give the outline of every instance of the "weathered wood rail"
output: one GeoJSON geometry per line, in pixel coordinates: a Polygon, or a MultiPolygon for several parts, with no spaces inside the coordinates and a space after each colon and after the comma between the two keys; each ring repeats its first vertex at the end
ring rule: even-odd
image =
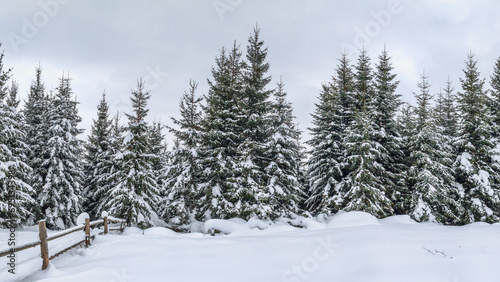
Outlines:
{"type": "Polygon", "coordinates": [[[6,250],[0,251],[0,257],[6,256],[10,254],[22,251],[40,245],[42,264],[42,270],[47,268],[50,260],[79,245],[84,244],[87,248],[90,244],[91,240],[95,239],[95,235],[90,235],[91,227],[96,225],[103,224],[104,230],[98,234],[106,234],[110,231],[115,230],[120,230],[122,233],[125,226],[126,220],[120,219],[105,217],[102,219],[91,222],[88,218],[85,221],[85,225],[73,227],[56,233],[49,236],[47,236],[47,232],[45,220],[39,221],[39,241],[28,243],[12,248],[6,250]],[[48,242],[81,230],[85,230],[85,239],[82,240],[49,257],[48,242]],[[120,228],[109,229],[109,223],[120,223],[120,228]]]}

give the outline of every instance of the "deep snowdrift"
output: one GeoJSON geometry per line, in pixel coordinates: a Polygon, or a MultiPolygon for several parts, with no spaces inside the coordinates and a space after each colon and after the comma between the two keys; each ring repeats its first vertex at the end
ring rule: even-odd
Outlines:
{"type": "MultiPolygon", "coordinates": [[[[500,258],[500,224],[489,225],[480,223],[459,227],[442,226],[437,224],[417,224],[406,216],[397,216],[379,220],[362,212],[349,212],[325,219],[298,219],[305,228],[295,228],[286,223],[273,223],[253,220],[246,222],[238,219],[209,221],[200,228],[206,232],[221,231],[213,236],[201,233],[179,234],[161,227],[151,228],[144,231],[136,228],[128,228],[120,235],[97,236],[91,247],[70,252],[53,260],[47,271],[40,271],[41,259],[35,258],[35,264],[15,267],[21,272],[34,272],[23,281],[77,282],[82,281],[306,281],[461,281],[500,281],[500,269],[497,265],[500,258]]],[[[36,231],[25,231],[18,233],[18,239],[28,241],[30,236],[36,237],[36,231]]],[[[0,273],[0,281],[15,281],[4,267],[0,273]]],[[[8,230],[0,230],[0,238],[5,238],[8,230]]]]}

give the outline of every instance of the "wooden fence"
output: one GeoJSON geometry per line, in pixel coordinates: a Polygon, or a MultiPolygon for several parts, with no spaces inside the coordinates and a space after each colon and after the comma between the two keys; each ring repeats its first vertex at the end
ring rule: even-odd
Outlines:
{"type": "Polygon", "coordinates": [[[84,226],[78,226],[64,230],[50,236],[47,236],[47,232],[45,220],[41,220],[38,225],[39,227],[39,240],[35,242],[25,244],[6,250],[0,252],[0,257],[6,256],[10,254],[38,246],[40,244],[42,263],[42,270],[45,270],[48,266],[49,260],[54,258],[73,248],[85,243],[85,246],[88,247],[95,236],[90,234],[90,227],[101,224],[105,227],[103,231],[98,234],[107,234],[111,230],[120,230],[122,233],[125,226],[126,221],[122,219],[109,219],[105,216],[102,220],[91,221],[87,218],[84,226]],[[49,257],[48,246],[48,242],[62,237],[80,230],[85,230],[85,239],[72,245],[57,253],[49,257]],[[108,223],[120,223],[120,228],[108,229],[108,223]]]}

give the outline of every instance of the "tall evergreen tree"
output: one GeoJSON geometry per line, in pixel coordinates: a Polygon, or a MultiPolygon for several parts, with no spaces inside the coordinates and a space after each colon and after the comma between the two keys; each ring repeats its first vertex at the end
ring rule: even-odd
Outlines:
{"type": "Polygon", "coordinates": [[[379,143],[382,148],[380,158],[378,161],[383,167],[386,174],[382,178],[383,185],[386,187],[387,195],[395,204],[394,208],[397,213],[401,212],[397,208],[400,195],[400,191],[405,184],[401,180],[405,170],[402,164],[403,154],[401,148],[401,137],[396,119],[397,112],[402,103],[400,99],[401,95],[394,93],[400,81],[395,81],[397,75],[393,73],[393,68],[387,51],[385,49],[379,57],[379,61],[376,67],[376,71],[374,74],[374,96],[372,100],[373,106],[373,118],[374,126],[373,130],[374,136],[374,140],[379,143]]]}
{"type": "Polygon", "coordinates": [[[381,160],[388,157],[387,149],[382,146],[376,137],[374,117],[375,117],[375,89],[372,78],[373,76],[366,50],[362,50],[356,66],[354,94],[355,94],[355,118],[347,128],[345,132],[343,141],[345,145],[344,154],[346,158],[345,164],[344,175],[341,184],[341,188],[345,193],[343,206],[345,210],[361,210],[372,214],[379,217],[384,217],[393,214],[392,201],[386,196],[389,194],[383,184],[383,179],[390,177],[381,162],[381,160]]]}
{"type": "Polygon", "coordinates": [[[443,223],[459,223],[461,209],[457,194],[452,185],[454,180],[451,167],[452,161],[451,149],[444,136],[436,125],[437,121],[431,117],[431,108],[432,96],[429,91],[430,85],[425,75],[422,75],[421,80],[418,84],[420,91],[416,96],[417,106],[415,110],[416,116],[415,129],[410,136],[409,141],[411,165],[409,171],[409,179],[408,183],[411,194],[410,211],[410,216],[417,221],[435,221],[443,223]]]}
{"type": "Polygon", "coordinates": [[[380,144],[373,140],[373,122],[366,109],[360,112],[356,115],[356,119],[347,130],[348,133],[345,139],[347,160],[348,166],[350,173],[343,179],[342,188],[345,189],[344,204],[344,210],[349,211],[355,210],[366,212],[378,217],[386,217],[393,213],[392,203],[386,195],[386,190],[380,177],[380,171],[384,169],[381,164],[377,162],[381,154],[381,148],[380,144]]]}
{"type": "Polygon", "coordinates": [[[209,91],[206,97],[206,105],[204,109],[205,118],[202,122],[202,127],[204,132],[201,143],[203,163],[203,169],[201,182],[202,196],[200,200],[202,206],[199,210],[198,218],[228,218],[239,216],[245,218],[250,214],[242,213],[241,201],[245,203],[245,208],[252,205],[255,198],[253,194],[245,193],[249,190],[239,190],[240,173],[237,169],[241,158],[238,150],[243,142],[243,136],[242,121],[244,116],[241,109],[241,105],[238,99],[242,97],[244,88],[243,86],[241,53],[235,43],[233,48],[228,55],[225,48],[221,49],[221,53],[216,60],[216,67],[212,68],[213,82],[209,80],[209,91]]]}
{"type": "Polygon", "coordinates": [[[111,179],[111,174],[115,166],[115,162],[111,145],[111,131],[112,121],[109,117],[109,107],[106,100],[106,94],[103,93],[102,98],[97,108],[97,119],[93,121],[91,128],[91,132],[85,145],[86,152],[84,169],[85,175],[85,185],[83,193],[85,197],[84,210],[90,212],[92,217],[100,217],[104,203],[105,196],[113,186],[113,182],[111,179]]]}
{"type": "Polygon", "coordinates": [[[309,182],[309,197],[306,201],[309,211],[315,213],[320,213],[331,214],[339,211],[342,203],[342,196],[340,193],[339,184],[342,178],[342,159],[343,155],[341,150],[342,142],[342,123],[340,123],[342,110],[338,95],[334,83],[324,84],[323,85],[315,111],[312,115],[313,119],[313,127],[308,129],[311,131],[312,139],[307,142],[311,147],[307,175],[309,182]]]}
{"type": "Polygon", "coordinates": [[[259,38],[260,34],[260,30],[257,26],[248,40],[247,52],[242,71],[243,91],[239,106],[242,111],[242,135],[243,139],[241,144],[238,149],[241,158],[237,168],[239,174],[237,194],[239,198],[236,207],[244,218],[254,213],[261,218],[267,218],[275,216],[272,211],[275,207],[268,205],[273,202],[269,201],[272,192],[266,184],[268,177],[265,170],[269,162],[266,155],[268,140],[271,134],[271,122],[269,118],[269,114],[271,107],[271,103],[269,99],[273,91],[266,88],[272,77],[266,75],[269,69],[269,64],[266,60],[268,49],[263,47],[265,43],[259,38]]]}
{"type": "Polygon", "coordinates": [[[0,227],[5,228],[14,228],[23,223],[29,223],[30,219],[33,215],[30,210],[30,206],[34,204],[31,187],[27,182],[27,176],[31,169],[26,163],[27,159],[26,157],[27,147],[24,142],[25,138],[25,128],[22,122],[22,116],[17,110],[19,103],[17,95],[18,91],[18,87],[17,83],[13,81],[9,90],[7,84],[10,77],[10,70],[5,71],[3,65],[3,52],[0,55],[0,227]]]}
{"type": "Polygon", "coordinates": [[[40,192],[37,196],[43,213],[47,220],[47,225],[52,228],[63,229],[70,227],[76,223],[76,218],[81,211],[82,198],[83,170],[81,163],[82,151],[82,141],[76,137],[84,131],[78,128],[81,118],[78,114],[77,109],[78,102],[74,101],[72,97],[73,93],[70,86],[70,79],[64,77],[60,79],[60,84],[54,96],[51,100],[51,107],[47,117],[48,127],[48,135],[47,146],[42,149],[49,151],[42,151],[42,156],[48,156],[41,165],[47,173],[40,192]]]}
{"type": "Polygon", "coordinates": [[[314,127],[310,128],[312,136],[308,143],[312,148],[309,153],[311,157],[308,162],[309,198],[306,202],[309,208],[308,209],[314,213],[324,213],[329,214],[337,212],[341,208],[343,197],[339,185],[346,170],[345,167],[346,162],[344,152],[344,145],[343,141],[345,137],[347,127],[351,124],[354,119],[354,75],[346,53],[342,55],[336,70],[336,75],[332,78],[332,82],[323,85],[319,98],[319,102],[313,115],[313,123],[314,127]]]}
{"type": "Polygon", "coordinates": [[[120,158],[121,158],[124,144],[124,133],[125,129],[124,126],[120,125],[120,116],[118,111],[116,115],[110,122],[108,150],[109,159],[106,158],[105,165],[109,165],[109,171],[107,176],[102,178],[105,180],[106,185],[102,185],[101,190],[96,191],[96,193],[99,197],[99,201],[95,205],[93,209],[96,216],[100,216],[103,211],[107,211],[111,208],[109,204],[114,196],[111,192],[118,184],[120,180],[123,163],[121,163],[120,158]]]}
{"type": "Polygon", "coordinates": [[[455,169],[457,173],[457,181],[462,188],[464,196],[463,205],[467,212],[463,219],[465,223],[476,221],[496,222],[499,217],[499,196],[500,170],[498,162],[494,161],[494,144],[491,134],[493,132],[492,119],[487,107],[488,103],[488,97],[483,89],[485,81],[480,76],[474,54],[469,53],[464,71],[464,78],[461,78],[462,91],[458,93],[458,106],[460,113],[461,126],[458,139],[456,143],[459,155],[455,163],[455,169]]]}
{"type": "Polygon", "coordinates": [[[201,167],[200,148],[202,133],[202,129],[200,125],[202,121],[202,113],[200,109],[201,97],[197,97],[195,93],[199,83],[193,81],[189,81],[190,90],[184,93],[179,104],[181,117],[180,119],[172,118],[174,124],[178,126],[178,129],[168,128],[174,134],[175,138],[174,146],[171,152],[170,159],[165,172],[164,192],[164,198],[161,209],[161,216],[172,224],[186,224],[190,222],[198,212],[200,195],[199,191],[201,167]]]}
{"type": "Polygon", "coordinates": [[[132,90],[131,102],[134,114],[126,114],[128,118],[128,124],[126,128],[126,135],[123,142],[123,151],[116,156],[120,170],[113,177],[118,181],[115,187],[111,189],[108,204],[109,212],[119,217],[126,219],[128,224],[136,223],[138,226],[143,227],[154,225],[152,217],[156,210],[156,204],[160,201],[159,192],[153,169],[153,161],[156,157],[151,154],[151,148],[148,136],[149,127],[145,119],[149,110],[147,108],[147,103],[150,97],[150,92],[145,90],[145,83],[140,79],[137,84],[137,89],[132,90]]]}
{"type": "Polygon", "coordinates": [[[265,212],[267,217],[274,219],[280,216],[285,216],[291,213],[297,213],[300,200],[303,195],[303,187],[301,187],[299,167],[300,163],[301,151],[300,145],[297,141],[300,137],[300,131],[295,127],[292,105],[287,100],[283,82],[280,81],[274,94],[274,100],[272,105],[270,118],[272,122],[271,127],[273,132],[266,146],[266,157],[269,161],[268,165],[265,169],[267,180],[266,195],[260,199],[263,205],[269,207],[265,212]]]}
{"type": "MultiPolygon", "coordinates": [[[[48,128],[49,100],[45,92],[45,87],[42,78],[42,71],[41,67],[37,67],[35,71],[35,80],[32,81],[28,95],[28,99],[25,103],[23,111],[24,120],[27,127],[25,143],[27,144],[29,149],[28,155],[28,163],[32,170],[30,174],[29,184],[34,188],[36,198],[41,194],[45,179],[47,175],[47,171],[46,166],[42,165],[49,156],[50,151],[47,147],[49,135],[48,128]]],[[[39,204],[35,204],[31,209],[38,219],[44,217],[39,204]]]]}
{"type": "Polygon", "coordinates": [[[410,175],[409,171],[412,164],[410,156],[412,152],[412,149],[410,145],[410,141],[416,131],[416,127],[415,108],[411,105],[407,103],[403,103],[397,120],[399,131],[401,135],[401,144],[402,158],[400,164],[403,169],[398,182],[398,189],[397,193],[393,198],[394,206],[396,214],[410,214],[411,194],[409,187],[410,185],[410,175]]]}

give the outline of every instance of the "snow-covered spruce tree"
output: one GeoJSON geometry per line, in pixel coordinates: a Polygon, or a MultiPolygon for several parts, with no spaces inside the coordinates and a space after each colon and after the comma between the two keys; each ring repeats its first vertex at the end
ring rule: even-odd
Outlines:
{"type": "Polygon", "coordinates": [[[494,71],[490,81],[491,88],[491,108],[490,106],[492,112],[494,129],[493,133],[493,137],[496,138],[497,144],[500,145],[500,56],[496,62],[494,67],[494,71]]]}
{"type": "Polygon", "coordinates": [[[78,114],[77,109],[78,102],[74,100],[72,91],[70,85],[70,78],[62,77],[60,80],[60,84],[51,100],[51,106],[47,115],[48,131],[47,146],[43,147],[42,156],[48,156],[41,165],[47,173],[40,192],[38,195],[38,200],[41,207],[49,228],[64,229],[74,225],[77,217],[81,213],[83,174],[83,169],[81,160],[82,156],[82,141],[76,137],[84,131],[78,128],[81,118],[78,114]]]}
{"type": "Polygon", "coordinates": [[[31,187],[27,182],[27,178],[31,169],[26,162],[27,145],[24,143],[25,137],[25,128],[22,117],[18,110],[19,101],[17,96],[18,90],[18,85],[13,81],[9,90],[6,84],[10,78],[10,70],[5,71],[3,68],[3,52],[0,55],[0,228],[13,228],[26,223],[31,223],[33,215],[30,209],[34,202],[32,196],[33,192],[31,187]]]}
{"type": "Polygon", "coordinates": [[[83,210],[90,213],[91,218],[99,218],[102,212],[101,207],[106,203],[103,203],[105,196],[113,186],[113,181],[111,181],[111,174],[115,164],[113,153],[111,149],[111,129],[112,121],[109,117],[109,107],[106,100],[106,94],[103,93],[102,98],[97,107],[97,119],[93,120],[93,124],[91,127],[91,131],[85,146],[85,161],[84,168],[85,182],[83,194],[85,198],[84,201],[83,210]]]}
{"type": "Polygon", "coordinates": [[[381,154],[381,146],[372,138],[373,134],[373,122],[366,109],[357,113],[355,120],[347,130],[345,141],[347,159],[347,163],[350,173],[343,178],[342,188],[345,189],[343,210],[348,211],[363,211],[371,214],[377,217],[385,217],[393,214],[392,202],[386,195],[386,190],[380,177],[380,171],[384,169],[381,164],[377,162],[381,154]]]}
{"type": "Polygon", "coordinates": [[[315,114],[312,114],[314,127],[310,128],[312,139],[307,142],[311,147],[308,165],[307,177],[309,181],[309,189],[308,193],[310,196],[306,202],[308,206],[308,210],[315,214],[320,213],[332,214],[337,212],[341,208],[343,198],[341,193],[339,184],[342,180],[344,166],[345,162],[343,141],[346,129],[354,119],[353,103],[354,77],[347,55],[343,53],[336,70],[336,76],[332,77],[332,82],[324,84],[319,97],[319,102],[316,106],[315,114]]]}
{"type": "Polygon", "coordinates": [[[432,117],[432,96],[429,91],[430,86],[426,76],[422,74],[421,81],[417,84],[420,91],[415,95],[417,102],[417,106],[415,110],[416,117],[415,130],[411,133],[409,138],[410,160],[411,165],[408,174],[409,174],[408,183],[411,194],[410,210],[409,215],[417,221],[429,221],[453,224],[459,223],[461,210],[458,194],[452,185],[454,180],[453,173],[451,166],[452,162],[451,158],[452,156],[450,145],[446,142],[446,138],[432,117]]]}
{"type": "Polygon", "coordinates": [[[387,154],[387,149],[382,146],[376,138],[374,116],[375,109],[374,105],[375,89],[373,82],[373,75],[366,49],[361,51],[356,68],[354,90],[355,97],[354,106],[355,118],[347,128],[345,132],[343,141],[345,146],[344,153],[346,160],[344,172],[344,176],[341,183],[341,188],[344,193],[344,198],[343,209],[347,211],[355,210],[359,210],[367,212],[379,217],[384,217],[393,214],[392,203],[384,186],[384,179],[390,177],[380,162],[387,154]]]}
{"type": "Polygon", "coordinates": [[[334,85],[330,83],[323,85],[315,111],[312,115],[313,119],[313,127],[308,129],[311,131],[312,138],[307,142],[311,147],[307,175],[309,183],[309,197],[306,201],[308,211],[316,214],[320,213],[331,214],[336,213],[340,208],[342,201],[342,197],[339,190],[339,185],[342,175],[342,155],[341,147],[343,131],[341,129],[340,117],[338,115],[342,109],[334,85]]]}
{"type": "Polygon", "coordinates": [[[176,137],[174,137],[172,150],[169,153],[169,159],[164,171],[165,175],[161,192],[162,200],[159,205],[159,213],[160,217],[170,224],[175,225],[181,225],[189,224],[192,219],[191,215],[195,215],[197,203],[195,201],[197,195],[196,191],[191,191],[187,190],[189,184],[194,184],[195,187],[197,183],[190,183],[188,178],[191,167],[185,168],[186,163],[185,158],[188,151],[182,147],[180,140],[176,137]],[[195,206],[188,207],[188,202],[193,203],[195,206]]]}
{"type": "Polygon", "coordinates": [[[179,129],[169,128],[169,131],[173,133],[175,137],[174,147],[170,154],[170,159],[166,166],[163,187],[163,200],[160,209],[160,214],[163,219],[172,224],[186,224],[190,222],[198,212],[200,193],[199,195],[200,174],[202,169],[199,155],[202,132],[201,124],[202,120],[202,113],[200,107],[202,98],[196,96],[197,82],[191,80],[189,83],[189,91],[184,93],[179,104],[181,119],[172,118],[173,122],[179,129]]]}
{"type": "Polygon", "coordinates": [[[123,143],[124,126],[120,125],[120,116],[118,111],[116,116],[110,120],[109,137],[108,147],[109,163],[106,159],[106,165],[109,165],[109,170],[108,175],[104,178],[106,185],[102,186],[101,189],[95,192],[99,195],[99,200],[93,208],[94,214],[100,217],[103,211],[108,211],[110,207],[109,203],[110,203],[113,196],[110,192],[118,185],[121,176],[119,172],[123,169],[121,167],[123,164],[116,158],[121,156],[122,149],[124,144],[123,143]]]}
{"type": "Polygon", "coordinates": [[[485,81],[480,76],[474,54],[469,53],[464,71],[464,78],[461,78],[462,91],[458,92],[458,107],[460,115],[460,123],[459,136],[456,143],[458,156],[455,162],[456,179],[464,194],[463,205],[467,212],[463,219],[463,223],[478,221],[495,222],[499,219],[500,202],[499,195],[500,171],[499,164],[493,158],[495,154],[492,133],[494,128],[488,105],[488,97],[483,89],[485,81]]]}
{"type": "Polygon", "coordinates": [[[243,140],[238,150],[241,157],[236,169],[242,175],[238,178],[237,201],[237,213],[246,218],[253,214],[263,219],[276,217],[274,210],[278,208],[272,205],[277,202],[270,201],[273,192],[267,184],[268,178],[266,168],[271,160],[267,159],[266,151],[272,146],[269,139],[272,131],[269,113],[272,106],[270,100],[272,90],[266,88],[272,77],[266,75],[269,69],[269,64],[266,60],[268,48],[264,48],[264,43],[259,37],[260,31],[257,26],[248,40],[247,52],[242,71],[243,91],[239,101],[242,112],[241,125],[243,130],[242,135],[243,140]]]}
{"type": "Polygon", "coordinates": [[[398,182],[398,193],[394,200],[394,208],[397,214],[403,214],[407,215],[410,213],[411,197],[411,193],[409,189],[409,182],[410,176],[409,171],[412,164],[410,156],[412,151],[411,152],[410,140],[416,129],[415,108],[407,103],[403,103],[399,115],[397,119],[399,131],[401,135],[401,144],[400,148],[403,156],[400,163],[403,169],[398,182]]]}
{"type": "Polygon", "coordinates": [[[201,124],[203,132],[201,144],[202,165],[203,169],[200,188],[202,194],[197,216],[199,220],[210,218],[229,218],[237,216],[245,218],[248,214],[240,214],[241,208],[237,205],[240,200],[245,202],[247,207],[254,199],[254,195],[244,195],[236,193],[240,182],[239,175],[236,169],[240,162],[240,155],[238,150],[243,140],[243,132],[242,125],[243,115],[239,100],[242,96],[243,88],[241,54],[236,44],[228,55],[226,49],[222,48],[220,55],[216,60],[216,67],[212,67],[213,81],[208,81],[209,89],[204,110],[204,118],[201,124]]]}
{"type": "MultiPolygon", "coordinates": [[[[41,77],[42,73],[41,67],[37,67],[35,71],[35,80],[32,81],[28,95],[28,99],[25,103],[23,111],[24,120],[27,127],[25,143],[27,144],[29,150],[28,155],[28,163],[32,170],[29,176],[29,181],[35,192],[35,199],[41,193],[47,173],[47,168],[41,164],[49,157],[50,150],[47,148],[49,135],[47,118],[49,113],[49,99],[45,92],[45,87],[41,77]]],[[[40,219],[45,217],[38,202],[32,206],[31,210],[35,215],[36,219],[40,219]]]]}
{"type": "Polygon", "coordinates": [[[301,147],[297,140],[300,138],[300,132],[294,123],[293,109],[291,104],[286,99],[287,94],[284,90],[284,83],[280,81],[274,94],[274,100],[271,109],[270,118],[272,122],[271,126],[273,134],[270,137],[266,149],[265,155],[268,162],[265,172],[267,179],[267,185],[265,190],[268,194],[260,199],[262,205],[270,208],[266,213],[266,217],[274,219],[280,216],[286,216],[298,212],[298,206],[300,201],[303,196],[303,190],[299,178],[300,153],[301,147]]]}
{"type": "Polygon", "coordinates": [[[402,188],[405,184],[401,180],[405,170],[402,165],[404,157],[401,148],[401,137],[396,119],[397,112],[402,103],[400,99],[401,95],[394,93],[400,81],[395,81],[396,76],[393,72],[393,68],[388,53],[385,49],[379,57],[379,61],[374,72],[374,95],[372,100],[373,108],[373,139],[381,145],[385,150],[381,150],[380,159],[378,161],[383,167],[387,175],[381,179],[387,192],[387,196],[394,202],[394,207],[396,214],[403,212],[397,208],[401,205],[397,202],[401,197],[401,192],[402,188]]]}
{"type": "Polygon", "coordinates": [[[159,194],[159,190],[153,169],[154,160],[158,157],[151,154],[151,147],[148,136],[149,127],[145,119],[149,110],[147,108],[147,103],[150,97],[150,92],[145,90],[145,83],[142,79],[137,82],[137,89],[132,90],[131,102],[134,114],[126,114],[128,118],[128,124],[125,128],[126,133],[123,142],[123,150],[115,156],[120,170],[115,173],[112,177],[117,180],[116,186],[111,189],[109,197],[108,207],[110,213],[118,217],[126,219],[128,225],[136,224],[142,228],[153,225],[152,216],[155,212],[156,206],[160,200],[159,194]]]}

